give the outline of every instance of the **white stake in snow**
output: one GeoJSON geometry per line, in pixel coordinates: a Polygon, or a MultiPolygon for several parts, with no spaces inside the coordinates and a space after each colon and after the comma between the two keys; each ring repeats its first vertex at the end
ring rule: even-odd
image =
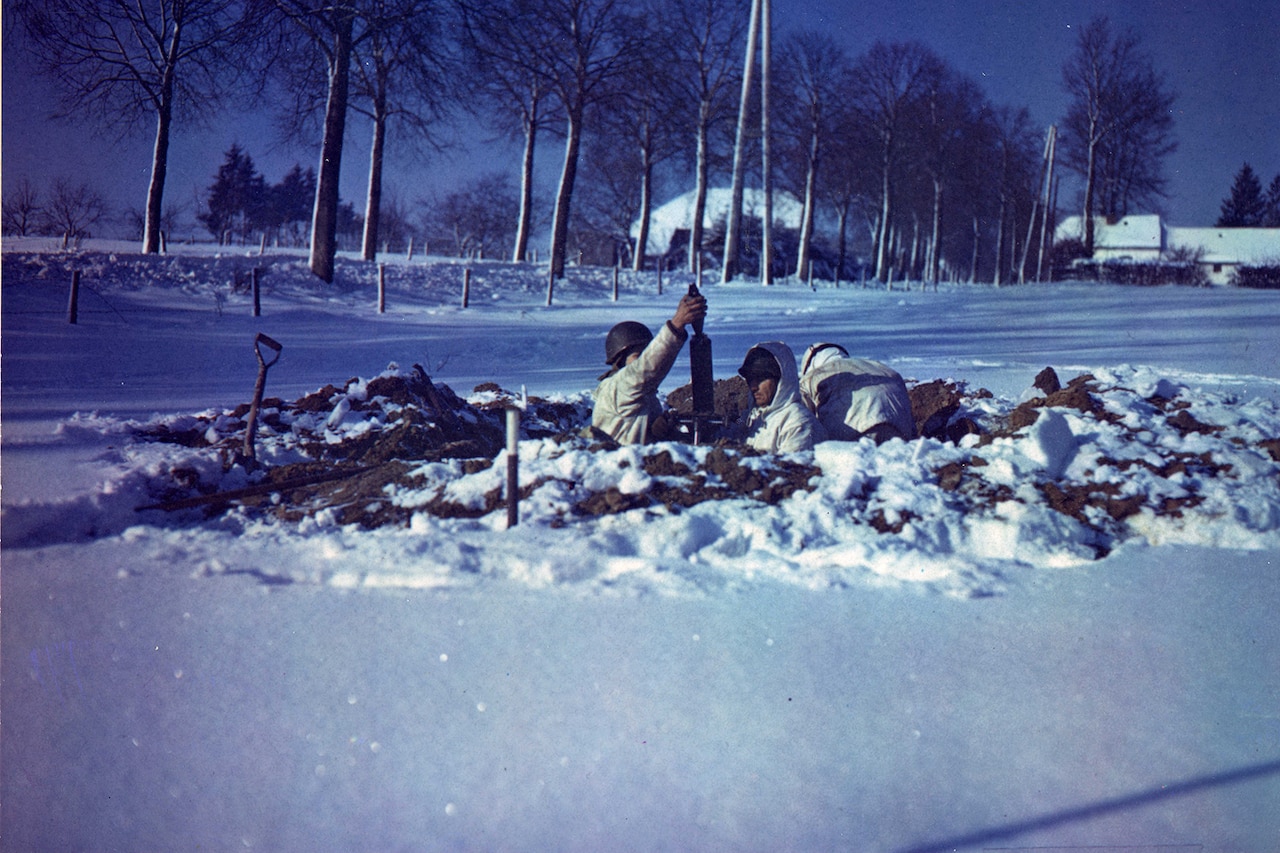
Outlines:
{"type": "Polygon", "coordinates": [[[517,526],[519,513],[518,507],[519,499],[518,476],[518,441],[520,418],[520,409],[513,406],[506,409],[506,434],[507,476],[506,492],[507,498],[507,529],[517,526]]]}

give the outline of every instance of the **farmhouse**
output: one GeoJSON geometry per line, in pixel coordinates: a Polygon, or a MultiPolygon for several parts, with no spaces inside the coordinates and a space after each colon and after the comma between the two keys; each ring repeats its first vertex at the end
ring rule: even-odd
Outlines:
{"type": "MultiPolygon", "coordinates": [[[[1280,266],[1280,228],[1175,227],[1165,224],[1158,214],[1128,216],[1110,224],[1102,216],[1095,219],[1094,260],[1100,262],[1152,262],[1194,258],[1212,284],[1230,284],[1233,275],[1240,266],[1280,266]]],[[[1055,242],[1081,237],[1081,216],[1072,216],[1064,219],[1056,229],[1055,242]]]]}
{"type": "MultiPolygon", "coordinates": [[[[692,223],[695,192],[689,191],[654,209],[650,218],[650,230],[646,247],[646,256],[664,256],[670,252],[685,249],[692,223]]],[[[717,230],[723,231],[733,193],[727,188],[708,189],[703,218],[704,235],[717,230]]],[[[774,190],[772,201],[772,217],[776,228],[799,229],[803,212],[803,203],[786,191],[774,190]]],[[[749,218],[760,218],[764,208],[764,196],[762,190],[744,187],[743,216],[749,218]]],[[[639,221],[631,226],[632,239],[639,237],[639,221]]]]}

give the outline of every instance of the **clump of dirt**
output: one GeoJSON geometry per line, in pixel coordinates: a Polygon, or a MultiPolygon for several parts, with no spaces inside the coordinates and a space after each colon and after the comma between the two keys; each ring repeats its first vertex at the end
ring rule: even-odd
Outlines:
{"type": "Polygon", "coordinates": [[[521,408],[521,428],[524,435],[530,438],[542,438],[565,439],[581,430],[585,425],[590,423],[590,407],[581,403],[552,401],[534,395],[523,400],[493,382],[478,384],[474,389],[474,394],[492,396],[489,400],[474,404],[475,409],[486,412],[500,413],[511,407],[521,408]]]}
{"type": "MultiPolygon", "coordinates": [[[[956,443],[967,434],[981,435],[985,432],[973,418],[966,416],[956,417],[967,397],[964,389],[955,383],[937,380],[907,387],[917,436],[956,443]]],[[[976,399],[993,397],[989,391],[981,389],[971,396],[976,399]]]]}
{"type": "MultiPolygon", "coordinates": [[[[1072,379],[1064,389],[1059,384],[1054,372],[1052,378],[1043,380],[1045,388],[1058,385],[1058,389],[1047,393],[1042,397],[1035,397],[1020,404],[1008,416],[1004,427],[995,431],[997,435],[1007,436],[1033,424],[1039,417],[1041,409],[1057,407],[1074,409],[1102,421],[1119,422],[1119,417],[1107,411],[1100,398],[1093,396],[1097,389],[1095,377],[1090,374],[1083,374],[1072,379]]],[[[1046,375],[1042,372],[1037,380],[1046,375]]]]}
{"type": "Polygon", "coordinates": [[[1039,390],[1043,391],[1046,395],[1053,394],[1061,390],[1060,380],[1055,370],[1051,367],[1045,367],[1041,372],[1037,374],[1033,382],[1033,386],[1039,390]]]}
{"type": "Polygon", "coordinates": [[[663,450],[645,457],[642,468],[655,479],[646,493],[623,493],[614,487],[593,494],[575,504],[574,511],[583,516],[596,516],[661,505],[674,512],[707,501],[743,498],[774,505],[799,491],[813,490],[812,480],[821,474],[820,468],[771,457],[762,457],[748,450],[717,447],[708,452],[704,462],[696,469],[674,460],[669,451],[663,450]],[[763,465],[746,465],[747,458],[759,458],[763,465]]]}
{"type": "MultiPolygon", "coordinates": [[[[735,422],[744,413],[750,410],[754,404],[747,382],[736,375],[730,378],[714,380],[714,414],[728,423],[735,422]]],[[[691,416],[693,411],[692,384],[687,384],[672,391],[666,398],[667,407],[681,416],[691,416]]]]}

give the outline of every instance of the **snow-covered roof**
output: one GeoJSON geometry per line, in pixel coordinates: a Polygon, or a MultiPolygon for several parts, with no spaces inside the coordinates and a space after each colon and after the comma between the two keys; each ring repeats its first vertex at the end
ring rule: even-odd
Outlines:
{"type": "MultiPolygon", "coordinates": [[[[1117,250],[1135,250],[1160,251],[1162,247],[1162,228],[1160,215],[1155,214],[1127,216],[1114,223],[1108,223],[1104,217],[1094,217],[1094,245],[1096,249],[1117,250]]],[[[1064,218],[1056,229],[1055,241],[1082,238],[1081,216],[1072,216],[1064,218]]]]}
{"type": "MultiPolygon", "coordinates": [[[[1095,217],[1095,250],[1114,252],[1120,251],[1167,252],[1179,249],[1199,250],[1202,255],[1201,262],[1219,264],[1247,264],[1280,263],[1280,228],[1173,227],[1163,224],[1158,214],[1128,216],[1115,223],[1107,223],[1103,217],[1095,217]]],[[[1055,241],[1081,238],[1080,215],[1063,218],[1055,231],[1055,241]]]]}
{"type": "MultiPolygon", "coordinates": [[[[646,249],[648,254],[662,254],[668,250],[676,231],[691,229],[695,192],[691,190],[655,208],[651,214],[649,238],[646,249]]],[[[803,211],[803,204],[787,191],[774,190],[772,202],[774,224],[789,228],[800,228],[803,211]]],[[[726,219],[733,192],[728,188],[713,188],[708,190],[703,219],[703,228],[708,229],[726,219]]],[[[760,217],[764,207],[764,192],[756,188],[744,188],[743,203],[744,215],[760,217]]],[[[631,226],[631,236],[639,236],[639,220],[631,226]]]]}
{"type": "Polygon", "coordinates": [[[1280,228],[1203,228],[1167,227],[1167,248],[1171,250],[1184,248],[1201,251],[1203,263],[1224,263],[1247,264],[1280,263],[1280,228]]]}

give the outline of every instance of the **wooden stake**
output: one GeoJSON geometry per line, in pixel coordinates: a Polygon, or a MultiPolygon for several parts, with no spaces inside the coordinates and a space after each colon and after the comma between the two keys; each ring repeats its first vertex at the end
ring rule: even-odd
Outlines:
{"type": "Polygon", "coordinates": [[[77,324],[78,318],[78,298],[80,283],[80,270],[72,270],[72,274],[68,305],[68,324],[77,324]]]}
{"type": "Polygon", "coordinates": [[[518,446],[520,411],[517,407],[508,407],[506,411],[506,429],[507,477],[506,486],[507,508],[507,525],[508,529],[517,525],[519,516],[518,455],[518,446]]]}

